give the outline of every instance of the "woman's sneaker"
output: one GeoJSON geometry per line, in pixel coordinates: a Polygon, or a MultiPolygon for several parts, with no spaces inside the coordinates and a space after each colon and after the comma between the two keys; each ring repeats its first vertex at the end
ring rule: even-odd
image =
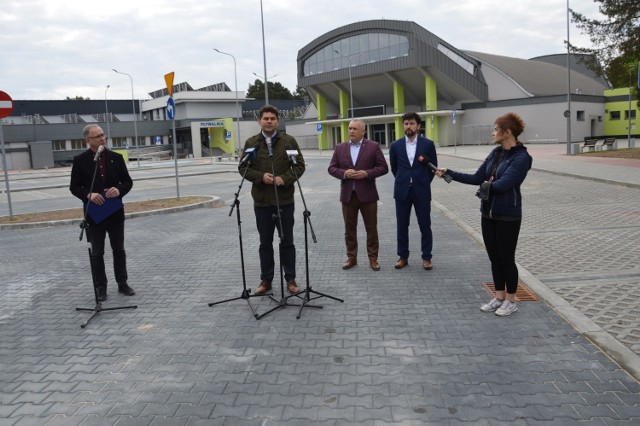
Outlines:
{"type": "Polygon", "coordinates": [[[486,312],[493,312],[495,311],[502,305],[504,301],[496,298],[493,298],[491,301],[486,304],[482,305],[480,308],[481,311],[486,312]]]}
{"type": "Polygon", "coordinates": [[[515,302],[511,302],[507,300],[505,300],[502,304],[495,312],[496,315],[501,316],[507,316],[517,311],[517,307],[515,302]]]}

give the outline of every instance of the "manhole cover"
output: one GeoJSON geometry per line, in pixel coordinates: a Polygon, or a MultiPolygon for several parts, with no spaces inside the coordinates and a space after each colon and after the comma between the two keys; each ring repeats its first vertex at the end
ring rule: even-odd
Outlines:
{"type": "MultiPolygon", "coordinates": [[[[522,282],[518,282],[518,287],[516,291],[516,301],[537,301],[540,299],[536,295],[531,292],[531,290],[526,287],[522,282]]],[[[495,296],[495,286],[493,282],[483,282],[482,285],[485,289],[491,296],[495,296]]]]}

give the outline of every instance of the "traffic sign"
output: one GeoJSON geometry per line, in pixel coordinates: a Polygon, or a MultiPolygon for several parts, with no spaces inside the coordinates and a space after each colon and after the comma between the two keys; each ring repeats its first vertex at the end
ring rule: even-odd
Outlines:
{"type": "Polygon", "coordinates": [[[10,96],[6,93],[2,91],[0,91],[0,118],[3,118],[9,116],[13,110],[13,102],[10,96]]]}
{"type": "Polygon", "coordinates": [[[225,130],[225,140],[228,141],[231,139],[231,131],[227,130],[225,130]]]}
{"type": "Polygon", "coordinates": [[[323,131],[323,127],[322,123],[318,123],[317,126],[317,132],[321,133],[323,131]]]}
{"type": "Polygon", "coordinates": [[[172,96],[173,88],[174,72],[169,72],[171,73],[165,74],[164,78],[166,83],[167,91],[168,89],[168,94],[170,97],[172,96]]]}
{"type": "Polygon", "coordinates": [[[167,117],[171,120],[173,120],[175,116],[175,105],[172,97],[169,97],[167,103],[167,117]]]}

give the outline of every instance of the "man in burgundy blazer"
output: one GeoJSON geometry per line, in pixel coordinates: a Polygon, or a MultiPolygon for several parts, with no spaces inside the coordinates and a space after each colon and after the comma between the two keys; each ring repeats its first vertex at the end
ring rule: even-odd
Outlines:
{"type": "Polygon", "coordinates": [[[367,250],[370,266],[374,271],[380,271],[380,266],[378,262],[379,242],[377,228],[377,202],[379,198],[376,186],[375,179],[388,173],[388,166],[379,143],[364,138],[365,132],[365,123],[361,120],[351,120],[348,128],[350,140],[336,146],[328,168],[329,174],[341,181],[341,188],[340,197],[345,227],[345,236],[347,259],[341,269],[350,269],[357,264],[357,254],[358,248],[357,235],[358,211],[362,215],[367,235],[367,250]]]}

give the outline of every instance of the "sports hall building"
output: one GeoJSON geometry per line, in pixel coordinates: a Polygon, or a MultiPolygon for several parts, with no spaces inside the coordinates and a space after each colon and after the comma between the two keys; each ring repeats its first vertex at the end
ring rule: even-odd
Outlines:
{"type": "Polygon", "coordinates": [[[570,80],[571,119],[571,140],[577,147],[585,138],[603,136],[607,130],[626,139],[629,123],[633,133],[637,133],[637,109],[635,98],[631,110],[627,107],[628,90],[614,93],[607,81],[589,70],[572,56],[569,73],[567,69],[567,56],[563,54],[524,59],[458,49],[414,22],[389,20],[372,20],[358,22],[335,29],[315,39],[299,50],[297,60],[298,85],[307,89],[315,106],[314,119],[306,121],[316,129],[319,149],[330,149],[337,143],[348,139],[347,127],[351,117],[363,118],[367,126],[367,136],[387,146],[402,135],[403,128],[400,116],[405,112],[416,111],[423,119],[424,134],[441,146],[490,143],[494,119],[507,111],[518,112],[526,122],[526,129],[520,139],[526,143],[566,143],[567,138],[568,80],[570,80]]]}

